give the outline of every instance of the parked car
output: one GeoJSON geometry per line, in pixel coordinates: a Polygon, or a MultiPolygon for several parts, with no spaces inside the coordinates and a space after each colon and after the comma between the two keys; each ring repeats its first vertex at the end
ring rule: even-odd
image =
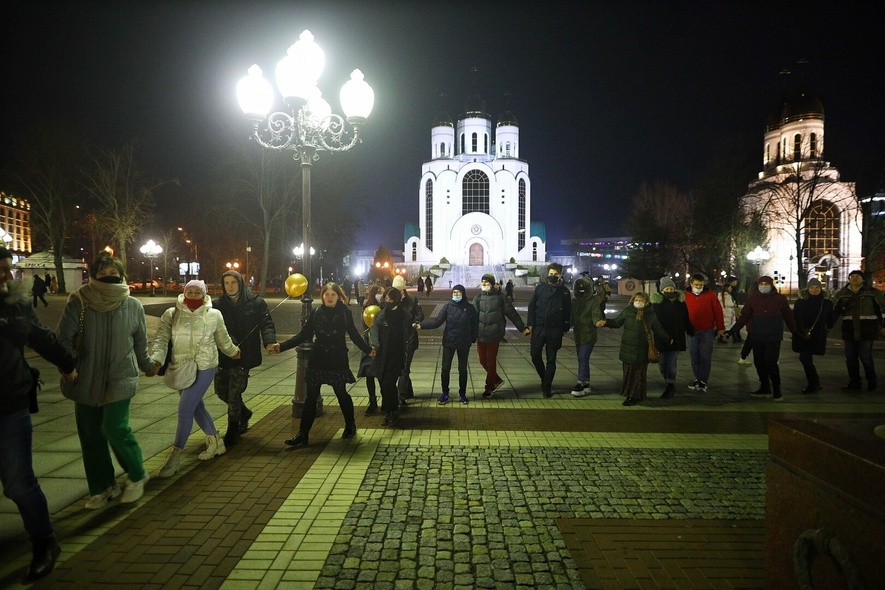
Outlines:
{"type": "Polygon", "coordinates": [[[152,281],[132,281],[128,282],[130,293],[135,292],[150,292],[152,284],[155,291],[162,290],[162,283],[159,279],[155,279],[152,281]]]}

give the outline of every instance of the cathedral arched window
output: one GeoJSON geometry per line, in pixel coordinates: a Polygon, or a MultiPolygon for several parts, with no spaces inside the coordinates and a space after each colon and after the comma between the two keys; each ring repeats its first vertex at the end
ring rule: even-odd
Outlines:
{"type": "Polygon", "coordinates": [[[483,153],[488,153],[489,151],[489,147],[488,143],[489,137],[488,139],[488,134],[484,134],[484,148],[483,153]]]}
{"type": "Polygon", "coordinates": [[[526,184],[524,179],[520,179],[518,185],[518,250],[522,250],[525,246],[526,240],[526,184]]]}
{"type": "Polygon", "coordinates": [[[472,141],[471,145],[472,145],[471,153],[476,153],[478,149],[478,137],[477,133],[474,132],[472,135],[472,141]]]}
{"type": "Polygon", "coordinates": [[[817,144],[817,133],[810,133],[810,157],[815,158],[818,156],[817,151],[818,151],[817,144]]]}
{"type": "Polygon", "coordinates": [[[462,133],[460,137],[460,153],[464,154],[465,150],[465,135],[462,133]]]}
{"type": "Polygon", "coordinates": [[[794,139],[794,149],[793,160],[797,162],[801,160],[801,149],[802,139],[801,134],[795,134],[794,139]]]}
{"type": "Polygon", "coordinates": [[[428,250],[433,250],[433,186],[432,181],[428,179],[425,185],[425,245],[428,250]]]}
{"type": "Polygon", "coordinates": [[[489,179],[483,172],[476,170],[470,170],[465,175],[462,182],[462,215],[472,212],[489,213],[489,179]]]}
{"type": "Polygon", "coordinates": [[[532,260],[534,261],[538,261],[538,244],[537,242],[533,242],[532,249],[532,260]]]}
{"type": "Polygon", "coordinates": [[[808,212],[805,218],[803,257],[811,261],[817,261],[822,256],[828,254],[836,256],[840,256],[840,212],[837,206],[829,201],[822,200],[815,203],[808,212]]]}
{"type": "Polygon", "coordinates": [[[770,144],[766,144],[765,146],[764,163],[765,165],[769,164],[770,160],[770,144]]]}
{"type": "Polygon", "coordinates": [[[417,244],[418,243],[414,242],[412,244],[411,259],[413,262],[418,260],[417,259],[417,244]]]}

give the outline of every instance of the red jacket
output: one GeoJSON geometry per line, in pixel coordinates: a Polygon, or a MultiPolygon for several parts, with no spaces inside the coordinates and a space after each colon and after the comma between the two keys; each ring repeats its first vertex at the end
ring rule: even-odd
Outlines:
{"type": "Polygon", "coordinates": [[[695,295],[690,289],[685,292],[685,303],[688,309],[689,319],[695,331],[702,331],[714,329],[725,330],[723,311],[716,294],[706,286],[700,295],[695,295]]]}

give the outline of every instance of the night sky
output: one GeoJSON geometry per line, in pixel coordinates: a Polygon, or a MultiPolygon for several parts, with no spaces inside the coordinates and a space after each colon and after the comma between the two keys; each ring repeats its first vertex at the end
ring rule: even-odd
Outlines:
{"type": "Polygon", "coordinates": [[[430,127],[441,106],[456,120],[470,90],[470,67],[478,68],[477,88],[495,122],[502,111],[504,93],[512,93],[512,109],[520,124],[521,157],[528,161],[533,184],[532,217],[548,224],[548,250],[559,251],[558,243],[580,225],[591,236],[623,235],[630,200],[642,181],[669,180],[687,191],[699,170],[721,144],[747,137],[761,167],[763,125],[780,100],[786,82],[798,82],[801,69],[808,88],[821,97],[826,110],[826,157],[863,192],[873,191],[885,172],[885,90],[881,44],[885,15],[881,3],[749,2],[535,2],[112,2],[15,2],[5,5],[2,25],[2,78],[0,166],[12,157],[7,141],[40,117],[72,121],[112,144],[138,139],[138,157],[157,173],[180,178],[184,188],[210,182],[218,133],[243,124],[234,87],[252,63],[259,64],[273,84],[272,70],[303,29],[309,29],[325,52],[327,66],[319,85],[336,112],[338,91],[353,68],[361,68],[377,97],[361,146],[346,154],[324,154],[313,178],[321,187],[334,174],[358,180],[352,202],[362,221],[357,247],[402,249],[403,223],[418,218],[417,195],[422,162],[430,157],[430,127]]]}

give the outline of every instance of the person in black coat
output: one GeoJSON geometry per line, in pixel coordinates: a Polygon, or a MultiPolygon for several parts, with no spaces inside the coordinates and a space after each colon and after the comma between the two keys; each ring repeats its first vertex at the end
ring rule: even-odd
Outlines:
{"type": "Polygon", "coordinates": [[[277,342],[274,323],[264,299],[251,293],[246,287],[244,279],[239,272],[231,270],[222,275],[223,294],[214,300],[213,307],[221,312],[228,332],[235,344],[239,346],[242,355],[236,360],[224,354],[219,354],[219,365],[214,380],[215,394],[228,405],[228,428],[224,438],[225,447],[233,446],[247,429],[252,413],[244,404],[242,397],[248,385],[249,371],[262,363],[261,343],[270,353],[277,342]]]}
{"type": "Polygon", "coordinates": [[[694,336],[694,329],[689,319],[684,292],[678,291],[673,280],[668,277],[663,277],[659,282],[660,293],[652,293],[650,300],[654,311],[663,328],[672,339],[667,341],[656,336],[655,341],[656,346],[661,355],[661,359],[658,364],[660,372],[665,382],[665,389],[660,398],[669,399],[675,395],[675,386],[677,375],[677,365],[679,352],[687,350],[685,335],[694,336]]]}
{"type": "Polygon", "coordinates": [[[341,408],[345,423],[342,438],[349,439],[355,436],[356,430],[353,402],[345,387],[347,383],[354,383],[356,379],[350,370],[345,335],[349,336],[352,342],[364,352],[371,355],[375,353],[364,340],[355,326],[351,312],[346,303],[346,297],[340,286],[335,283],[327,283],[321,290],[322,305],[312,310],[308,320],[299,333],[283,343],[273,345],[274,353],[289,350],[305,342],[313,341],[313,347],[306,374],[307,391],[298,434],[285,441],[288,446],[306,446],[309,442],[309,432],[315,419],[317,402],[322,384],[331,385],[341,408]]]}
{"type": "Polygon", "coordinates": [[[443,335],[443,351],[441,369],[441,382],[442,392],[438,400],[438,404],[446,404],[449,399],[449,389],[451,366],[456,352],[458,357],[459,389],[459,399],[462,404],[468,404],[466,391],[468,372],[467,368],[469,351],[472,343],[476,341],[478,333],[478,313],[468,300],[464,286],[459,284],[453,287],[451,300],[436,317],[413,325],[417,329],[434,329],[445,323],[445,327],[443,335]]]}
{"type": "Polygon", "coordinates": [[[25,358],[24,347],[28,346],[62,370],[66,381],[71,382],[78,378],[74,356],[39,319],[21,282],[12,280],[12,252],[0,246],[0,384],[0,481],[4,493],[17,507],[32,545],[33,555],[27,574],[32,579],[44,577],[53,570],[60,551],[51,522],[47,500],[34,473],[32,459],[32,425],[30,413],[36,411],[36,395],[38,388],[39,371],[30,368],[25,358]]]}
{"type": "Polygon", "coordinates": [[[33,301],[33,305],[36,309],[38,300],[43,301],[44,307],[48,307],[48,303],[45,298],[45,294],[48,289],[48,285],[41,276],[34,274],[32,289],[33,301]]]}
{"type": "Polygon", "coordinates": [[[835,322],[834,306],[818,279],[814,278],[808,281],[806,289],[800,292],[800,298],[794,303],[794,314],[797,332],[792,345],[793,351],[799,353],[799,359],[804,369],[807,380],[807,386],[801,392],[806,393],[815,393],[821,389],[820,380],[813,361],[813,355],[824,355],[826,351],[827,334],[835,322]]]}
{"type": "Polygon", "coordinates": [[[379,381],[382,401],[382,411],[386,414],[381,425],[393,427],[400,422],[397,381],[403,373],[408,353],[412,328],[410,312],[401,305],[402,293],[397,289],[390,287],[384,293],[382,311],[376,316],[369,335],[371,347],[376,353],[372,371],[379,381]]]}
{"type": "Polygon", "coordinates": [[[541,387],[544,397],[552,397],[552,385],[555,374],[557,352],[561,348],[563,335],[570,330],[571,304],[571,295],[568,289],[562,285],[562,265],[552,262],[548,267],[546,282],[537,285],[528,306],[528,312],[526,324],[531,334],[531,358],[542,383],[541,387]],[[542,353],[546,350],[546,367],[542,353]]]}

